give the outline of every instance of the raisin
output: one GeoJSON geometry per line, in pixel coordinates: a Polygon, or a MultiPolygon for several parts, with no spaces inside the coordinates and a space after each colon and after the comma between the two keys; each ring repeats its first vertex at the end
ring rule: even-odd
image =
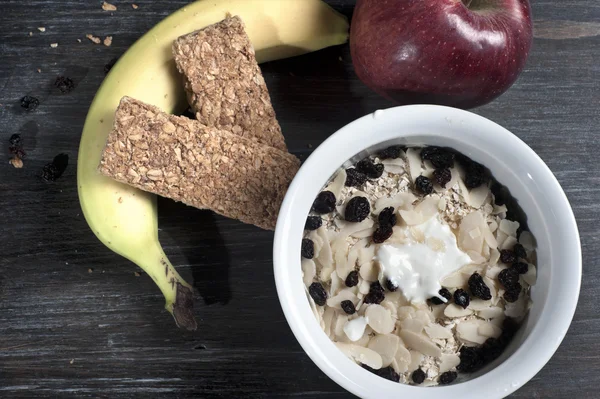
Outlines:
{"type": "Polygon", "coordinates": [[[423,161],[428,160],[432,163],[435,168],[449,168],[454,166],[454,160],[455,156],[454,152],[448,150],[440,147],[429,146],[422,149],[421,153],[421,157],[423,161]]]}
{"type": "Polygon", "coordinates": [[[416,370],[411,374],[411,378],[413,382],[414,383],[418,385],[422,384],[427,376],[425,374],[420,368],[416,370]]]}
{"type": "Polygon", "coordinates": [[[358,196],[353,198],[347,203],[344,214],[345,220],[351,222],[361,222],[369,216],[370,212],[370,206],[369,201],[364,197],[358,196]]]}
{"type": "Polygon", "coordinates": [[[507,288],[503,296],[506,302],[508,302],[512,303],[517,301],[519,297],[522,288],[521,284],[517,282],[513,285],[511,287],[507,288]]]}
{"type": "Polygon", "coordinates": [[[473,296],[484,300],[488,300],[492,298],[490,290],[483,280],[482,276],[477,273],[475,273],[469,278],[468,282],[469,288],[473,296]]]}
{"type": "Polygon", "coordinates": [[[305,230],[309,230],[312,231],[317,229],[321,227],[322,225],[322,218],[317,216],[309,216],[306,221],[305,224],[305,230]]]}
{"type": "Polygon", "coordinates": [[[351,168],[346,170],[347,178],[346,176],[345,186],[350,187],[359,187],[365,183],[367,179],[367,176],[363,173],[354,168],[351,168]]]}
{"type": "Polygon", "coordinates": [[[58,76],[54,82],[54,86],[57,88],[64,94],[70,93],[75,87],[75,84],[73,80],[67,77],[62,76],[58,76]]]}
{"type": "Polygon", "coordinates": [[[443,169],[435,169],[433,173],[434,180],[443,188],[446,188],[446,184],[451,180],[452,176],[451,172],[449,168],[445,168],[443,169]]]}
{"type": "Polygon", "coordinates": [[[20,103],[22,108],[24,108],[28,111],[32,111],[36,109],[39,105],[39,100],[36,98],[28,95],[21,98],[20,103]]]}
{"type": "Polygon", "coordinates": [[[483,366],[483,362],[481,357],[480,352],[477,348],[463,346],[459,354],[460,360],[459,364],[456,369],[462,372],[470,373],[478,370],[483,366]]]}
{"type": "Polygon", "coordinates": [[[345,280],[345,285],[348,287],[353,287],[357,285],[359,280],[357,271],[351,271],[347,276],[345,280]]]}
{"type": "Polygon", "coordinates": [[[470,302],[470,297],[468,293],[462,289],[457,289],[454,293],[453,298],[454,296],[454,301],[457,305],[462,307],[463,309],[467,308],[470,302]]]}
{"type": "Polygon", "coordinates": [[[509,317],[504,319],[502,326],[502,338],[507,341],[510,341],[514,336],[520,327],[519,324],[512,318],[509,317]]]}
{"type": "Polygon", "coordinates": [[[341,308],[343,309],[346,314],[351,315],[355,313],[357,311],[353,302],[349,300],[345,300],[340,303],[341,308]]]}
{"type": "Polygon", "coordinates": [[[498,275],[498,279],[501,284],[507,289],[518,283],[519,279],[519,274],[516,270],[509,268],[510,269],[505,269],[501,271],[498,275]]]}
{"type": "Polygon", "coordinates": [[[117,61],[119,59],[115,57],[108,62],[110,63],[105,64],[104,69],[104,73],[107,74],[108,74],[117,61]]]}
{"type": "Polygon", "coordinates": [[[18,134],[13,134],[9,139],[10,146],[9,147],[9,152],[14,155],[18,158],[20,159],[24,158],[26,154],[22,146],[22,140],[20,135],[18,134]]]}
{"type": "Polygon", "coordinates": [[[448,302],[452,297],[452,295],[448,289],[444,288],[443,288],[438,291],[438,295],[446,299],[446,302],[442,301],[439,297],[434,297],[430,298],[431,303],[435,305],[441,305],[448,302]]]}
{"type": "Polygon", "coordinates": [[[362,367],[366,370],[378,376],[389,380],[395,382],[399,382],[400,378],[399,374],[395,372],[395,370],[390,366],[383,368],[378,369],[374,369],[362,363],[362,367]]]}
{"type": "Polygon", "coordinates": [[[511,268],[520,274],[524,274],[528,272],[529,265],[527,263],[521,262],[516,262],[514,263],[513,263],[511,268]]]}
{"type": "Polygon", "coordinates": [[[487,182],[489,178],[488,177],[484,166],[474,161],[470,161],[466,166],[465,175],[465,186],[469,189],[473,189],[478,187],[487,182]]]}
{"type": "Polygon", "coordinates": [[[404,147],[400,146],[391,146],[387,148],[383,150],[382,150],[378,153],[378,157],[381,159],[390,159],[399,158],[404,147]]]}
{"type": "Polygon", "coordinates": [[[495,182],[491,185],[490,190],[494,197],[494,203],[499,206],[505,205],[507,202],[508,192],[507,194],[507,189],[499,183],[495,182]]]}
{"type": "Polygon", "coordinates": [[[415,181],[415,185],[418,190],[425,195],[431,194],[433,191],[433,185],[431,181],[427,177],[423,176],[418,176],[415,181]]]}
{"type": "Polygon", "coordinates": [[[448,371],[443,373],[442,373],[439,378],[439,383],[443,385],[446,385],[452,383],[457,377],[457,372],[448,371]]]}
{"type": "Polygon", "coordinates": [[[373,242],[377,244],[385,242],[385,241],[391,237],[393,233],[393,230],[390,225],[386,227],[381,227],[377,228],[373,234],[372,238],[373,242]]]}
{"type": "Polygon", "coordinates": [[[326,214],[331,212],[335,209],[336,199],[334,194],[330,191],[322,191],[317,197],[314,202],[311,209],[315,212],[321,214],[326,214]]]}
{"type": "Polygon", "coordinates": [[[399,286],[392,281],[393,280],[387,279],[385,281],[385,285],[388,290],[388,291],[393,292],[397,291],[399,287],[397,287],[399,286]]]}
{"type": "Polygon", "coordinates": [[[527,253],[523,245],[519,244],[515,244],[513,248],[513,251],[516,257],[519,258],[526,259],[527,257],[527,253]]]}
{"type": "Polygon", "coordinates": [[[308,239],[304,238],[306,239],[302,239],[301,252],[302,257],[308,259],[312,259],[314,256],[314,243],[312,240],[308,239]]]}
{"type": "Polygon", "coordinates": [[[498,339],[494,338],[488,338],[484,343],[480,349],[480,355],[484,363],[488,363],[498,358],[502,353],[504,349],[504,345],[502,341],[498,339]]]}
{"type": "Polygon", "coordinates": [[[56,180],[61,177],[65,170],[68,165],[68,155],[63,153],[58,155],[54,158],[52,162],[45,165],[42,170],[41,177],[48,182],[52,182],[56,180]]]}
{"type": "Polygon", "coordinates": [[[391,227],[395,226],[397,222],[397,218],[393,207],[386,207],[379,213],[378,218],[378,222],[381,227],[383,227],[387,226],[391,227]]]}
{"type": "Polygon", "coordinates": [[[321,283],[315,282],[316,283],[312,283],[309,287],[309,293],[313,299],[316,304],[320,306],[324,306],[326,303],[327,297],[328,297],[327,293],[321,283]]]}
{"type": "Polygon", "coordinates": [[[384,165],[380,163],[376,165],[370,158],[366,158],[356,163],[356,169],[360,172],[366,175],[368,178],[373,179],[379,178],[383,173],[384,169],[384,165]]]}
{"type": "Polygon", "coordinates": [[[506,249],[504,249],[500,251],[500,259],[502,263],[510,264],[515,262],[516,260],[515,255],[513,251],[506,249]]]}
{"type": "Polygon", "coordinates": [[[385,296],[383,288],[380,283],[377,281],[371,284],[369,293],[365,296],[364,303],[370,304],[371,303],[376,304],[380,304],[385,298],[385,296]]]}

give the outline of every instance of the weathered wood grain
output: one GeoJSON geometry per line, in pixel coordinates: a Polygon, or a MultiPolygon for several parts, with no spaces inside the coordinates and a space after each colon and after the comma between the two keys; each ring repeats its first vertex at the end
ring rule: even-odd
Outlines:
{"type": "MultiPolygon", "coordinates": [[[[0,146],[3,155],[0,170],[0,398],[129,398],[134,397],[189,398],[274,397],[343,398],[351,396],[326,377],[306,356],[291,333],[280,308],[274,286],[271,259],[272,233],[165,200],[159,200],[161,243],[178,270],[195,285],[203,300],[198,300],[199,330],[193,334],[177,330],[163,307],[163,298],[147,275],[135,276],[135,266],[107,250],[91,233],[80,212],[75,183],[75,167],[80,134],[89,105],[104,76],[103,67],[161,19],[188,2],[180,0],[138,1],[139,9],[133,10],[130,1],[113,1],[119,9],[111,13],[101,10],[101,1],[49,0],[2,0],[0,6],[0,146]],[[62,151],[71,156],[65,176],[51,185],[38,178],[42,166],[62,151]],[[23,169],[17,170],[7,163],[8,136],[21,132],[28,155],[23,169]],[[51,86],[57,75],[71,76],[78,86],[71,94],[59,95],[51,86]],[[40,97],[41,106],[28,114],[17,103],[25,93],[40,97]],[[112,47],[91,44],[84,35],[113,36],[112,47]]],[[[525,71],[511,90],[490,105],[474,110],[518,134],[546,161],[564,187],[576,214],[583,244],[584,276],[579,307],[568,335],[551,362],[512,398],[595,398],[600,381],[600,289],[600,178],[597,172],[600,150],[598,137],[600,94],[600,69],[598,61],[600,6],[595,0],[533,0],[532,5],[537,28],[533,51],[525,71]]],[[[263,71],[290,150],[304,158],[331,133],[358,116],[392,105],[359,83],[354,74],[347,45],[298,58],[263,65],[263,71]]],[[[350,16],[354,0],[328,0],[335,7],[350,16]]]]}

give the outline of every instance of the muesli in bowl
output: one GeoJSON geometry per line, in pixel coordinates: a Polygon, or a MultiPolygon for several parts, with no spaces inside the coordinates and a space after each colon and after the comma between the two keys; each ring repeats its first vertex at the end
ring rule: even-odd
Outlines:
{"type": "Polygon", "coordinates": [[[311,307],[323,330],[341,351],[358,364],[377,375],[396,382],[424,386],[453,383],[460,373],[473,373],[499,357],[512,338],[531,306],[529,291],[536,279],[535,239],[527,229],[525,215],[505,187],[495,180],[487,168],[451,148],[392,146],[339,170],[315,199],[306,223],[301,247],[303,280],[311,307]]]}

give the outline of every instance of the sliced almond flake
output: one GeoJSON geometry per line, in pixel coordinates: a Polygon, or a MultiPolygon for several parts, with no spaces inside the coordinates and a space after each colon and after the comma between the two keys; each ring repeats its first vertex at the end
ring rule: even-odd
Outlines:
{"type": "Polygon", "coordinates": [[[303,281],[304,283],[307,287],[311,285],[314,280],[316,276],[316,266],[314,261],[310,259],[302,259],[301,264],[302,271],[303,275],[303,281]]]}
{"type": "Polygon", "coordinates": [[[412,148],[408,148],[406,153],[411,180],[413,184],[417,177],[421,175],[422,170],[421,163],[420,152],[412,148]]]}
{"type": "Polygon", "coordinates": [[[493,209],[492,214],[496,215],[500,214],[505,213],[507,212],[507,208],[506,205],[494,205],[493,209]]]}
{"type": "Polygon", "coordinates": [[[467,283],[468,277],[463,274],[459,270],[443,278],[440,283],[443,287],[450,288],[458,288],[463,287],[467,283]]]}
{"type": "Polygon", "coordinates": [[[372,261],[368,262],[364,262],[360,267],[359,273],[361,277],[365,280],[369,282],[373,282],[377,280],[378,279],[379,269],[376,262],[372,261]]]}
{"type": "Polygon", "coordinates": [[[490,307],[491,305],[491,300],[484,300],[476,298],[477,299],[471,299],[468,308],[474,311],[479,311],[490,307]]]}
{"type": "Polygon", "coordinates": [[[498,244],[495,237],[488,224],[484,222],[484,223],[481,229],[483,234],[484,239],[489,248],[496,249],[498,246],[498,244]]]}
{"type": "Polygon", "coordinates": [[[444,211],[445,211],[447,204],[446,198],[445,197],[441,197],[438,202],[438,210],[443,212],[444,211]]]}
{"type": "Polygon", "coordinates": [[[519,319],[525,315],[527,310],[527,301],[526,297],[522,292],[516,302],[512,303],[506,303],[505,308],[505,315],[514,318],[519,319]]]}
{"type": "MultiPolygon", "coordinates": [[[[373,333],[372,329],[371,329],[367,325],[364,332],[362,337],[358,340],[353,343],[355,344],[363,347],[367,347],[373,333]]],[[[348,339],[347,336],[346,339],[348,339]]]]}
{"type": "Polygon", "coordinates": [[[325,189],[325,190],[330,191],[334,194],[336,199],[340,198],[340,195],[342,190],[345,185],[345,183],[347,175],[346,170],[342,168],[331,182],[325,189]]]}
{"type": "Polygon", "coordinates": [[[497,290],[497,286],[494,280],[486,276],[484,276],[483,279],[484,283],[487,285],[490,290],[490,293],[492,297],[492,302],[498,294],[497,290]]]}
{"type": "Polygon", "coordinates": [[[342,301],[350,300],[355,306],[359,301],[356,295],[352,292],[350,288],[347,288],[342,290],[336,295],[327,299],[327,306],[337,309],[341,309],[340,305],[342,301]]]}
{"type": "Polygon", "coordinates": [[[369,326],[376,332],[380,334],[388,334],[392,332],[395,327],[395,323],[391,316],[391,314],[389,310],[380,305],[373,304],[368,306],[365,312],[365,316],[367,317],[369,326]]]}
{"type": "Polygon", "coordinates": [[[508,235],[512,237],[517,237],[517,231],[519,227],[519,223],[517,222],[511,221],[507,219],[502,219],[504,220],[501,220],[499,225],[499,229],[508,235]]]}
{"type": "Polygon", "coordinates": [[[473,273],[477,273],[481,274],[482,272],[483,267],[482,265],[474,264],[470,264],[465,266],[463,266],[460,270],[459,268],[459,272],[470,277],[473,273]]]}
{"type": "Polygon", "coordinates": [[[389,310],[392,317],[392,319],[397,320],[397,308],[395,304],[391,301],[387,299],[387,294],[385,300],[381,302],[381,306],[389,310]]]}
{"type": "Polygon", "coordinates": [[[516,238],[512,236],[508,236],[504,241],[500,247],[500,249],[512,249],[517,242],[517,240],[516,238]]]}
{"type": "Polygon", "coordinates": [[[411,362],[411,353],[406,348],[401,340],[399,338],[399,345],[397,349],[394,358],[393,363],[395,370],[399,373],[403,373],[409,370],[409,365],[411,362]]]}
{"type": "Polygon", "coordinates": [[[497,229],[495,234],[497,243],[499,248],[503,245],[504,241],[508,238],[508,235],[500,230],[501,229],[497,229]]]}
{"type": "Polygon", "coordinates": [[[368,348],[380,354],[382,361],[382,367],[386,367],[391,364],[399,347],[399,337],[390,333],[385,335],[378,335],[374,337],[369,341],[368,348]]]}
{"type": "Polygon", "coordinates": [[[329,296],[330,298],[337,295],[341,290],[346,288],[346,286],[344,282],[338,277],[337,273],[338,272],[334,270],[331,274],[330,277],[331,280],[329,292],[329,296]]]}
{"type": "Polygon", "coordinates": [[[498,229],[498,223],[494,220],[493,220],[488,223],[489,230],[493,233],[498,229]]]}
{"type": "Polygon", "coordinates": [[[406,371],[410,372],[414,371],[420,367],[421,363],[423,360],[423,354],[415,350],[411,350],[409,351],[411,360],[408,366],[408,370],[406,371]]]}
{"type": "Polygon", "coordinates": [[[520,234],[519,238],[519,242],[526,250],[531,251],[535,250],[536,244],[534,236],[528,231],[524,231],[520,234]]]}
{"type": "Polygon", "coordinates": [[[370,228],[358,231],[350,235],[353,237],[356,238],[368,238],[372,237],[376,229],[375,227],[372,227],[370,228]]]}
{"type": "Polygon", "coordinates": [[[325,327],[324,332],[329,336],[331,335],[331,331],[333,320],[336,315],[335,309],[331,308],[326,308],[323,315],[323,320],[325,327]]]}
{"type": "Polygon", "coordinates": [[[335,266],[344,268],[348,261],[349,244],[344,240],[334,240],[331,246],[332,251],[334,256],[335,266]]]}
{"type": "Polygon", "coordinates": [[[355,270],[357,263],[360,250],[365,247],[368,241],[366,240],[360,240],[350,249],[347,260],[344,264],[336,264],[336,268],[338,275],[341,279],[345,280],[348,275],[351,271],[355,270]]]}
{"type": "Polygon", "coordinates": [[[323,267],[319,273],[319,278],[322,282],[326,282],[326,283],[330,281],[332,272],[335,270],[333,267],[323,267]]]}
{"type": "Polygon", "coordinates": [[[421,217],[424,222],[428,220],[432,217],[438,214],[438,206],[440,199],[438,195],[432,195],[427,197],[415,207],[415,211],[421,214],[421,217]]]}
{"type": "Polygon", "coordinates": [[[473,251],[477,253],[481,253],[483,242],[483,237],[481,234],[477,235],[473,235],[471,231],[478,228],[485,222],[483,216],[480,211],[475,211],[468,214],[462,219],[459,227],[458,242],[459,247],[464,251],[473,251]]]}
{"type": "Polygon", "coordinates": [[[488,268],[486,272],[486,277],[487,277],[491,279],[496,279],[498,275],[502,270],[507,268],[502,264],[498,264],[488,268]]]}
{"type": "Polygon", "coordinates": [[[319,306],[318,308],[313,299],[309,294],[307,289],[305,289],[308,300],[312,311],[319,323],[322,329],[325,331],[325,327],[323,319],[324,309],[324,307],[319,306]]]}
{"type": "Polygon", "coordinates": [[[404,210],[400,209],[399,213],[402,219],[406,224],[410,226],[417,225],[423,223],[423,216],[419,213],[414,210],[404,210]]]}
{"type": "Polygon", "coordinates": [[[416,311],[415,314],[415,318],[420,320],[426,325],[428,325],[435,320],[426,304],[425,309],[421,308],[421,309],[416,311]]]}
{"type": "Polygon", "coordinates": [[[506,318],[503,312],[500,316],[490,319],[489,322],[501,328],[506,318]]]}
{"type": "Polygon", "coordinates": [[[485,337],[490,338],[499,338],[502,333],[502,329],[495,325],[491,323],[481,322],[479,325],[478,330],[478,334],[485,337]]]}
{"type": "Polygon", "coordinates": [[[490,257],[490,247],[488,245],[484,245],[483,247],[482,254],[486,261],[487,263],[490,257]]]}
{"type": "Polygon", "coordinates": [[[465,198],[465,202],[470,206],[477,209],[481,207],[490,193],[490,191],[487,185],[482,185],[469,191],[469,195],[465,198]]]}
{"type": "Polygon", "coordinates": [[[479,310],[477,313],[478,316],[484,319],[494,319],[499,317],[504,316],[504,311],[502,308],[493,306],[495,307],[489,307],[485,309],[479,310]]]}
{"type": "Polygon", "coordinates": [[[375,246],[371,245],[373,246],[362,248],[359,250],[359,254],[358,263],[362,266],[363,264],[373,262],[373,260],[375,256],[375,246]]]}
{"type": "Polygon", "coordinates": [[[333,268],[333,257],[332,250],[330,244],[329,237],[327,236],[327,232],[325,226],[321,226],[317,231],[323,243],[322,247],[317,258],[320,264],[325,268],[333,268]]]}
{"type": "Polygon", "coordinates": [[[375,203],[374,209],[374,213],[378,214],[382,210],[387,207],[392,207],[396,210],[400,208],[404,209],[408,209],[412,207],[412,203],[418,198],[410,192],[403,192],[391,197],[383,197],[378,199],[375,203]]]}
{"type": "Polygon", "coordinates": [[[500,253],[496,248],[492,248],[490,252],[489,265],[496,265],[498,262],[500,257],[500,253]]]}
{"type": "Polygon", "coordinates": [[[457,183],[459,187],[459,193],[460,195],[467,204],[468,204],[470,200],[469,197],[469,191],[466,186],[462,177],[457,180],[457,183]]]}
{"type": "Polygon", "coordinates": [[[405,229],[399,226],[394,226],[392,236],[387,240],[387,244],[394,243],[402,244],[406,242],[407,238],[405,229]]]}
{"type": "Polygon", "coordinates": [[[348,357],[352,359],[361,364],[364,364],[374,369],[380,369],[382,366],[382,359],[380,355],[376,352],[370,349],[353,344],[337,342],[334,344],[348,357]]]}
{"type": "Polygon", "coordinates": [[[479,344],[483,344],[488,338],[483,336],[478,333],[479,323],[475,320],[468,320],[457,323],[456,328],[457,337],[463,342],[467,342],[479,344]]]}
{"type": "Polygon", "coordinates": [[[380,162],[384,165],[384,170],[388,173],[401,175],[405,173],[405,166],[404,162],[400,159],[396,159],[392,160],[384,160],[380,162]]]}
{"type": "Polygon", "coordinates": [[[486,260],[481,254],[477,252],[472,250],[468,250],[467,253],[471,259],[472,263],[474,263],[480,265],[481,265],[486,262],[486,260]]]}
{"type": "Polygon", "coordinates": [[[448,305],[447,305],[444,311],[444,315],[450,318],[455,318],[464,317],[472,314],[474,312],[470,309],[464,309],[460,307],[455,304],[450,304],[448,305]]]}
{"type": "Polygon", "coordinates": [[[433,306],[431,312],[432,317],[436,320],[442,319],[444,316],[444,306],[433,306]]]}
{"type": "Polygon", "coordinates": [[[411,306],[402,306],[397,309],[397,316],[399,320],[403,320],[409,318],[411,318],[415,316],[415,309],[411,306]]]}
{"type": "Polygon", "coordinates": [[[399,323],[402,330],[412,331],[413,332],[419,334],[422,332],[425,325],[422,320],[409,318],[404,320],[399,323]]]}
{"type": "Polygon", "coordinates": [[[336,338],[341,339],[346,335],[344,331],[344,327],[348,321],[348,316],[344,314],[338,313],[337,314],[337,318],[333,327],[333,332],[336,338]]]}
{"type": "Polygon", "coordinates": [[[444,327],[439,324],[429,324],[431,325],[425,327],[425,331],[430,338],[435,339],[448,339],[453,337],[452,333],[450,329],[444,327]]]}
{"type": "Polygon", "coordinates": [[[460,358],[458,355],[454,354],[442,354],[440,358],[439,373],[443,373],[451,370],[458,366],[460,363],[460,358]]]}
{"type": "Polygon", "coordinates": [[[527,273],[526,273],[521,276],[524,282],[531,286],[535,285],[537,278],[537,272],[536,268],[533,264],[529,264],[529,267],[527,273]]]}
{"type": "Polygon", "coordinates": [[[359,284],[359,292],[364,295],[368,294],[370,290],[370,284],[368,281],[364,280],[362,280],[359,284]]]}
{"type": "Polygon", "coordinates": [[[407,347],[415,350],[425,355],[430,356],[439,357],[442,353],[440,348],[436,345],[428,338],[421,334],[417,334],[411,331],[407,330],[400,330],[400,336],[407,347]]]}

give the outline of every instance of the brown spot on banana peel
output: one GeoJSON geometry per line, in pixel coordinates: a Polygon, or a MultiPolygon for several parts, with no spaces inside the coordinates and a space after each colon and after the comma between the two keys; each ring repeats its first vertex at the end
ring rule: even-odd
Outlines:
{"type": "Polygon", "coordinates": [[[197,328],[197,323],[194,317],[194,308],[193,293],[191,289],[178,282],[176,284],[176,299],[173,305],[173,316],[178,327],[191,331],[195,331],[197,328]]]}

